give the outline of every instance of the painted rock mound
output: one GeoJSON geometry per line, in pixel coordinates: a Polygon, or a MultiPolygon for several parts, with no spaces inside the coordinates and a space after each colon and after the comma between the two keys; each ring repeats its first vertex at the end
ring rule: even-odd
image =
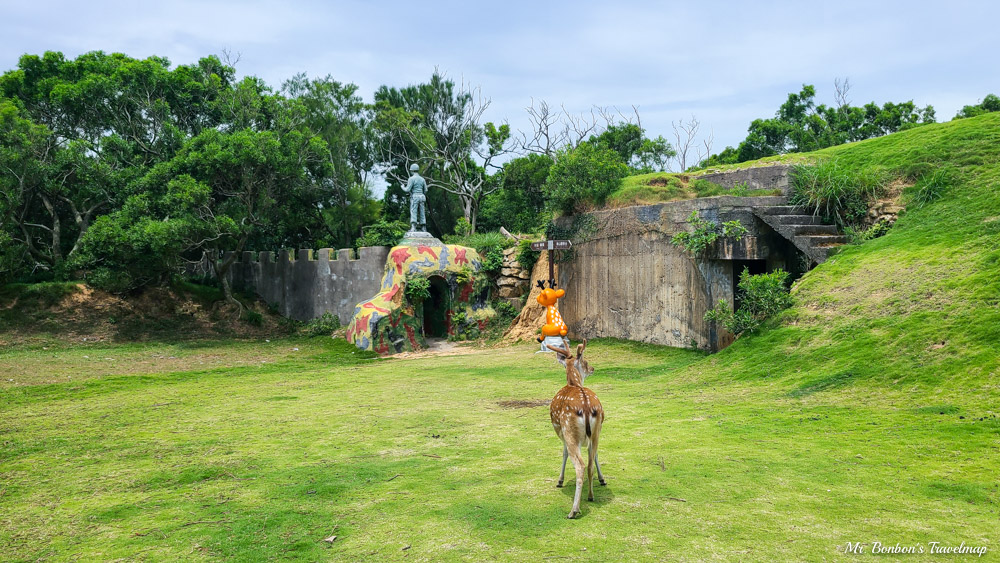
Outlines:
{"type": "Polygon", "coordinates": [[[347,340],[361,349],[387,354],[416,350],[426,347],[426,337],[462,337],[483,329],[491,316],[492,310],[488,306],[488,288],[485,275],[481,273],[482,260],[476,250],[464,246],[444,244],[434,238],[428,237],[417,240],[405,238],[401,244],[392,248],[387,258],[380,292],[371,298],[358,304],[346,333],[347,340]],[[426,294],[413,302],[407,296],[407,285],[417,282],[426,288],[426,294]],[[413,281],[422,278],[426,283],[413,281]]]}

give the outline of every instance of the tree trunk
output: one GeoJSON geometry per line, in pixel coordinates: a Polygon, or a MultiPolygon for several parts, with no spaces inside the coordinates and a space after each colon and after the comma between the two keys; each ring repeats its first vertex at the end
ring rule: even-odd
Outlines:
{"type": "Polygon", "coordinates": [[[40,195],[44,206],[52,218],[51,239],[51,253],[53,266],[56,267],[63,261],[61,246],[61,223],[57,211],[44,193],[40,195]]]}

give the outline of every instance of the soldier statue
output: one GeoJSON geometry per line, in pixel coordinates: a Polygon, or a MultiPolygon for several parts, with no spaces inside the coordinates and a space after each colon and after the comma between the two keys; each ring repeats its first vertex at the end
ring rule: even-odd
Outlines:
{"type": "Polygon", "coordinates": [[[416,232],[426,232],[426,195],[427,188],[426,181],[418,174],[419,166],[413,163],[410,167],[411,175],[406,186],[402,189],[406,192],[410,194],[410,215],[411,231],[416,232]]]}

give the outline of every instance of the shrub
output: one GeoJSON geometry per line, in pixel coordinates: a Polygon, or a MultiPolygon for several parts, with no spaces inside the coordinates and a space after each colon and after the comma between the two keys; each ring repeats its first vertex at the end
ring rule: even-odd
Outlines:
{"type": "Polygon", "coordinates": [[[393,221],[389,222],[381,220],[364,228],[364,235],[356,240],[357,247],[374,246],[386,246],[390,247],[398,245],[404,236],[410,226],[406,223],[401,221],[393,221]]]}
{"type": "Polygon", "coordinates": [[[471,234],[472,230],[472,227],[469,221],[465,217],[461,217],[456,221],[455,228],[455,234],[461,237],[465,237],[471,234]]]}
{"type": "Polygon", "coordinates": [[[532,240],[522,240],[518,242],[517,260],[520,266],[530,273],[540,257],[540,252],[531,249],[532,240]]]}
{"type": "Polygon", "coordinates": [[[738,337],[745,333],[751,333],[758,329],[764,321],[791,305],[792,301],[786,283],[789,273],[779,269],[769,273],[754,275],[749,274],[749,270],[745,268],[741,275],[737,290],[740,300],[739,308],[735,311],[731,310],[725,300],[720,300],[714,309],[705,314],[705,320],[719,322],[724,328],[738,337]]]}
{"type": "Polygon", "coordinates": [[[749,186],[747,182],[738,182],[733,186],[728,195],[739,197],[746,197],[750,195],[750,190],[749,186]]]}
{"type": "Polygon", "coordinates": [[[702,179],[693,179],[689,184],[689,186],[695,193],[697,197],[709,197],[721,195],[727,195],[728,191],[723,187],[711,181],[702,179]]]}
{"type": "Polygon", "coordinates": [[[500,325],[507,327],[519,313],[518,309],[507,301],[499,300],[494,302],[492,306],[496,313],[495,321],[500,325]]]}
{"type": "Polygon", "coordinates": [[[629,169],[616,151],[596,146],[586,141],[574,148],[562,151],[550,169],[544,188],[545,196],[549,207],[565,214],[571,214],[604,204],[609,195],[618,189],[622,181],[629,173],[629,169]]]}
{"type": "Polygon", "coordinates": [[[312,320],[306,323],[305,328],[306,334],[312,337],[330,335],[341,327],[339,317],[328,312],[326,312],[320,317],[312,320]]]}
{"type": "Polygon", "coordinates": [[[414,304],[419,303],[430,297],[430,282],[428,278],[417,275],[407,275],[405,293],[407,300],[414,304]]]}
{"type": "Polygon", "coordinates": [[[693,211],[688,219],[694,228],[693,232],[686,231],[677,233],[672,237],[672,243],[676,246],[680,246],[693,255],[700,255],[720,237],[729,238],[739,241],[748,231],[738,220],[728,221],[719,224],[699,217],[698,211],[693,211]]]}
{"type": "MultiPolygon", "coordinates": [[[[262,327],[264,323],[263,315],[255,311],[247,309],[243,311],[243,318],[247,324],[257,327],[262,327]]],[[[338,321],[338,328],[339,326],[339,319],[338,321]]]]}
{"type": "Polygon", "coordinates": [[[860,244],[866,241],[881,237],[887,233],[893,225],[885,219],[881,219],[877,222],[868,228],[858,228],[851,226],[845,227],[845,233],[849,240],[849,244],[860,244]]]}
{"type": "Polygon", "coordinates": [[[502,266],[504,250],[514,245],[514,241],[509,239],[499,232],[475,233],[474,234],[445,236],[443,240],[449,244],[456,244],[473,248],[479,253],[483,260],[482,271],[491,276],[499,275],[502,266]]]}
{"type": "Polygon", "coordinates": [[[811,208],[813,213],[835,221],[842,226],[856,223],[865,216],[871,201],[885,194],[888,177],[883,171],[875,169],[858,170],[839,165],[836,160],[827,160],[815,165],[797,165],[793,168],[791,179],[793,189],[791,203],[811,208]]]}

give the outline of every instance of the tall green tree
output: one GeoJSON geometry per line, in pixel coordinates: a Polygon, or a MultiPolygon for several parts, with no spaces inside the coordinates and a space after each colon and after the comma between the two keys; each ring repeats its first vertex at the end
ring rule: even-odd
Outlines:
{"type": "Polygon", "coordinates": [[[836,106],[816,105],[815,100],[816,91],[813,85],[804,85],[799,93],[790,93],[773,118],[753,120],[748,129],[748,135],[737,148],[728,147],[721,153],[710,157],[699,165],[703,166],[747,161],[790,152],[806,152],[840,144],[872,138],[935,121],[935,112],[931,105],[920,109],[911,101],[900,103],[887,102],[880,106],[872,102],[860,107],[852,106],[844,99],[836,106]]]}
{"type": "Polygon", "coordinates": [[[305,74],[299,74],[284,83],[282,92],[302,105],[304,126],[326,142],[328,162],[333,172],[325,181],[323,187],[324,194],[318,205],[291,210],[300,214],[307,209],[320,217],[325,233],[313,233],[319,240],[319,246],[349,247],[354,239],[361,236],[361,228],[375,220],[379,207],[373,199],[371,187],[371,173],[375,164],[373,146],[374,139],[369,111],[357,92],[357,85],[343,84],[329,76],[309,80],[305,74]]]}
{"type": "Polygon", "coordinates": [[[621,156],[616,151],[584,141],[574,148],[561,150],[550,170],[544,189],[548,205],[554,210],[567,214],[584,211],[603,205],[609,195],[620,187],[621,180],[630,173],[629,167],[621,160],[621,156]]]}
{"type": "Polygon", "coordinates": [[[161,280],[175,269],[181,258],[196,260],[206,253],[228,300],[235,302],[226,275],[243,250],[295,240],[309,224],[309,213],[298,213],[302,220],[295,219],[297,205],[314,206],[327,195],[325,188],[334,172],[326,142],[303,125],[303,104],[273,94],[257,79],[248,78],[237,84],[225,100],[239,100],[226,128],[207,129],[186,141],[172,158],[155,166],[137,182],[137,188],[122,209],[101,218],[88,232],[80,264],[94,271],[98,279],[113,289],[121,290],[161,280]],[[117,250],[111,255],[104,249],[109,246],[117,250]]]}
{"type": "MultiPolygon", "coordinates": [[[[429,83],[398,89],[383,86],[375,95],[376,124],[382,135],[381,143],[383,168],[392,185],[405,184],[409,164],[418,162],[428,183],[428,201],[430,209],[434,209],[431,196],[438,188],[456,197],[464,217],[475,231],[480,208],[485,197],[499,187],[499,182],[489,180],[490,174],[500,168],[496,160],[512,150],[511,133],[508,124],[481,123],[481,117],[490,103],[477,92],[455,87],[454,83],[435,71],[429,83]]],[[[386,194],[403,201],[402,193],[394,190],[386,194]]]]}
{"type": "Polygon", "coordinates": [[[119,208],[129,195],[132,183],[156,164],[171,158],[187,137],[207,127],[218,127],[219,97],[232,80],[232,71],[212,56],[195,65],[171,68],[164,58],[134,59],[121,54],[88,53],[69,61],[61,53],[47,52],[42,56],[24,55],[16,69],[0,75],[0,101],[4,115],[2,158],[8,175],[0,184],[5,196],[7,229],[30,256],[29,269],[61,273],[67,260],[76,255],[82,239],[96,216],[119,208]]]}
{"type": "Polygon", "coordinates": [[[529,154],[507,162],[500,177],[501,187],[486,197],[481,210],[479,228],[485,231],[493,231],[503,227],[513,232],[530,233],[538,231],[545,224],[545,197],[544,186],[554,161],[551,157],[543,154],[529,154]]]}

